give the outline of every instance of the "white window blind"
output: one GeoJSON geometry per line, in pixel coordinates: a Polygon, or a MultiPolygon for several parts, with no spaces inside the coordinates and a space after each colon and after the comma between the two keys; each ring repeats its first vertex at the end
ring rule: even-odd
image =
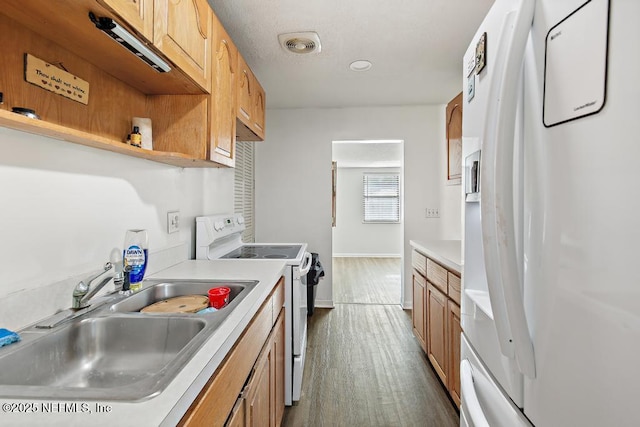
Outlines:
{"type": "Polygon", "coordinates": [[[255,243],[254,212],[254,142],[237,141],[235,149],[234,199],[234,212],[242,214],[245,220],[245,231],[243,232],[242,239],[245,243],[255,243]]]}
{"type": "Polygon", "coordinates": [[[400,222],[400,199],[399,174],[369,174],[365,173],[363,176],[363,202],[364,222],[400,222]]]}

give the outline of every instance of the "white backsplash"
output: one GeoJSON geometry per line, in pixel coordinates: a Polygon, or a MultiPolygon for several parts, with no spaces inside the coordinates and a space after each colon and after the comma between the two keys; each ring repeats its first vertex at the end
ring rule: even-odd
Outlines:
{"type": "MultiPolygon", "coordinates": [[[[54,283],[36,288],[29,288],[16,291],[0,299],[0,307],[2,307],[2,327],[12,330],[17,330],[25,327],[71,306],[72,292],[76,284],[100,270],[99,264],[95,270],[54,283]]],[[[145,275],[146,277],[188,259],[189,246],[186,242],[160,250],[149,253],[149,261],[145,275]]],[[[98,295],[111,292],[114,288],[112,283],[108,283],[98,295]]]]}
{"type": "Polygon", "coordinates": [[[0,127],[0,199],[0,219],[0,328],[19,329],[70,306],[72,291],[77,282],[98,271],[108,259],[112,248],[122,248],[126,229],[139,228],[148,230],[150,259],[147,272],[151,274],[192,256],[196,215],[227,212],[233,209],[233,168],[181,168],[12,130],[0,127]],[[180,231],[170,234],[166,231],[167,211],[180,211],[180,231]]]}

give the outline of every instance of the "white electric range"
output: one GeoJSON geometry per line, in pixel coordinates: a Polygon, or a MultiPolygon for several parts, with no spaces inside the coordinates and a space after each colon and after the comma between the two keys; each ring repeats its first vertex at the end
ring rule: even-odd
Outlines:
{"type": "Polygon", "coordinates": [[[241,236],[245,228],[244,219],[239,213],[196,217],[196,259],[206,260],[225,259],[236,259],[261,261],[267,259],[282,259],[287,265],[285,276],[285,404],[289,405],[300,399],[307,338],[307,301],[306,276],[311,266],[312,255],[307,251],[307,243],[243,243],[241,236]]]}

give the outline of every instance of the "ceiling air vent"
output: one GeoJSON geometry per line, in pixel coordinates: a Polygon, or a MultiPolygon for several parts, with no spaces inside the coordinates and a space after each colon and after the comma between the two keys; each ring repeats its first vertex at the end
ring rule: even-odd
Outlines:
{"type": "Polygon", "coordinates": [[[290,33],[280,34],[278,38],[281,45],[287,51],[299,54],[318,53],[321,51],[321,43],[318,34],[314,32],[300,32],[296,33],[290,33]]]}

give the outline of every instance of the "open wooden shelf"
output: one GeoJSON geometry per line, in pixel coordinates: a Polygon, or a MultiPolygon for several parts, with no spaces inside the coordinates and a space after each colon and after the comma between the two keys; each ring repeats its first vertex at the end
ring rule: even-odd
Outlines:
{"type": "Polygon", "coordinates": [[[60,125],[26,117],[9,111],[0,109],[0,126],[24,132],[48,137],[131,156],[180,167],[207,167],[212,168],[222,166],[208,160],[196,159],[182,153],[155,151],[134,147],[116,140],[106,138],[60,125]]]}

